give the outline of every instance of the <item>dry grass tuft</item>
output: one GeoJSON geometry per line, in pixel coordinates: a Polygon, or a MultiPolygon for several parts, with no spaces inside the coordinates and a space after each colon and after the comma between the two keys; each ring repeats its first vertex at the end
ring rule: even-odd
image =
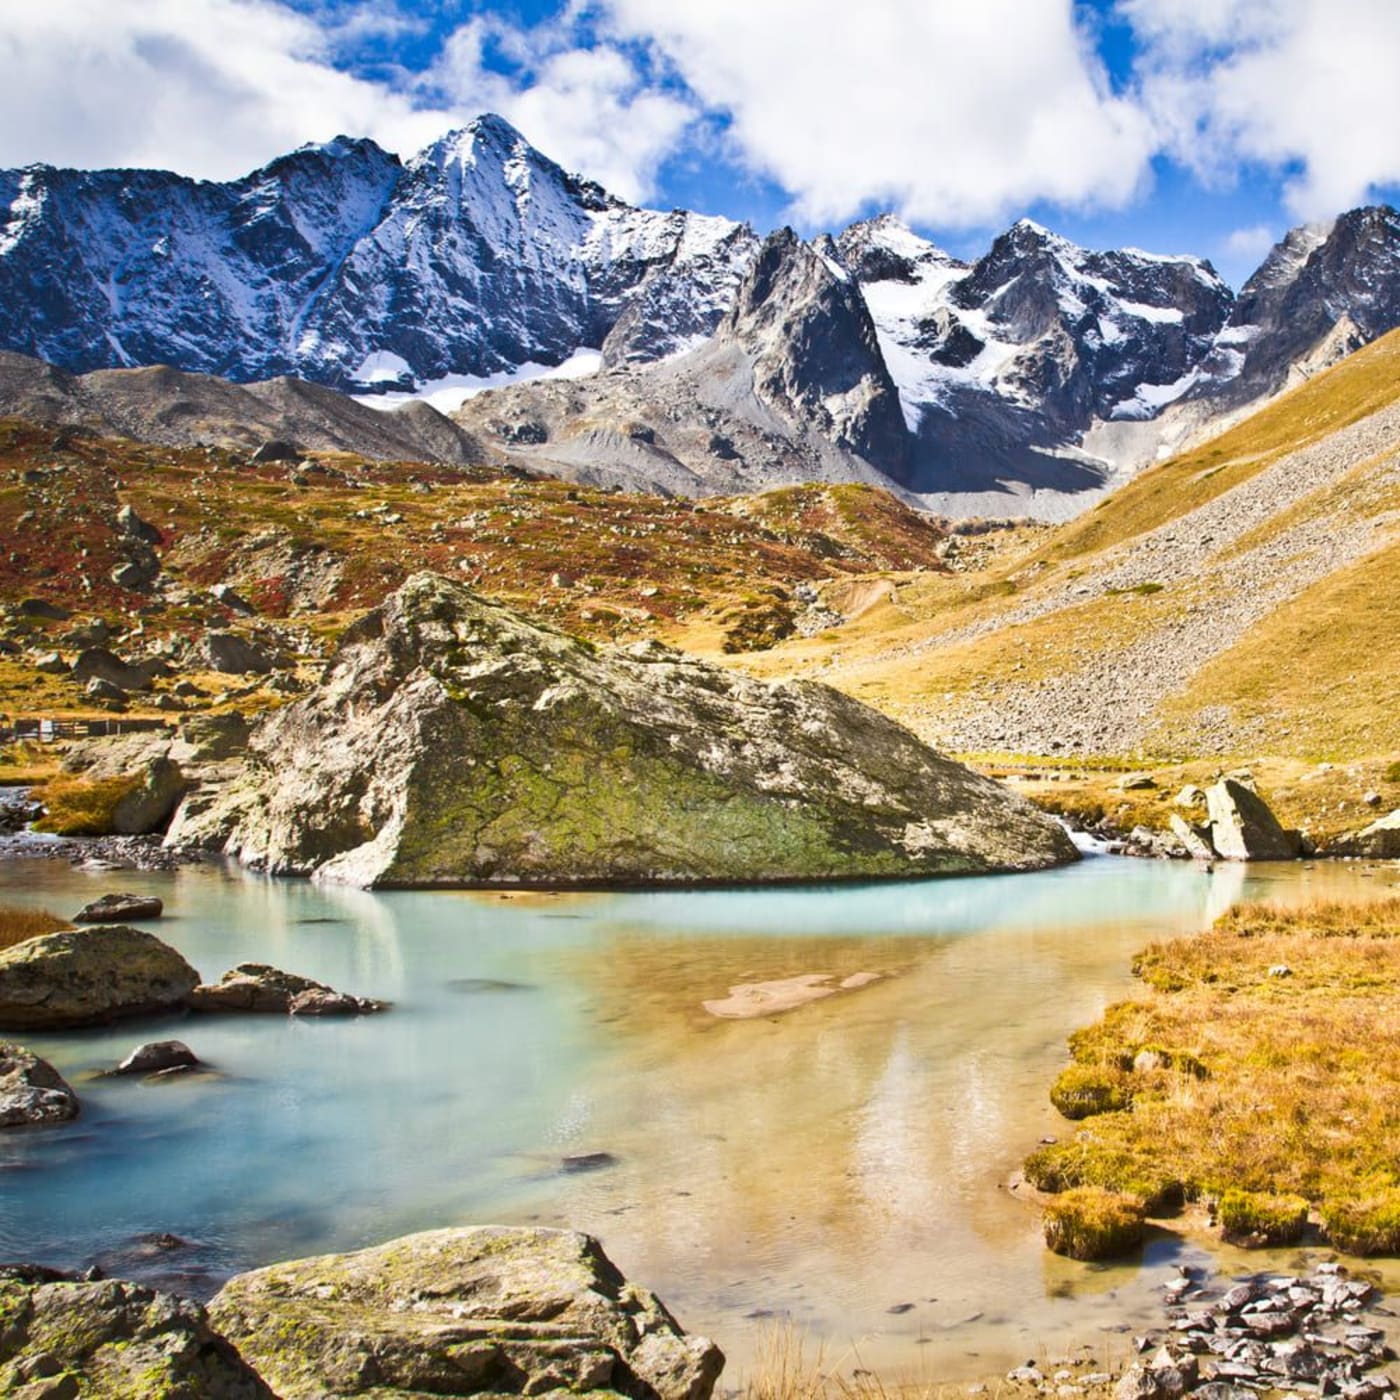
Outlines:
{"type": "Polygon", "coordinates": [[[33,938],[72,928],[70,923],[45,910],[11,906],[0,906],[0,950],[6,949],[33,938]]]}
{"type": "Polygon", "coordinates": [[[1208,934],[1150,946],[1134,967],[1148,987],[1144,998],[1111,1007],[1100,1022],[1074,1035],[1070,1049],[1081,1071],[1125,1079],[1131,1106],[1095,1115],[1072,1141],[1036,1152],[1026,1163],[1027,1179],[1048,1192],[1088,1184],[1150,1197],[1164,1182],[1176,1182],[1189,1199],[1220,1199],[1223,1214],[1235,1212],[1241,1235],[1275,1235],[1297,1216],[1297,1203],[1270,1203],[1267,1198],[1293,1195],[1318,1210],[1336,1246],[1357,1253],[1400,1251],[1400,898],[1360,906],[1320,903],[1294,910],[1251,904],[1229,911],[1208,934]]]}
{"type": "Polygon", "coordinates": [[[112,834],[115,812],[119,803],[141,785],[140,777],[121,776],[110,779],[92,780],[77,778],[63,778],[52,780],[36,791],[35,796],[44,804],[45,814],[35,825],[37,830],[61,836],[98,836],[112,834]]]}
{"type": "Polygon", "coordinates": [[[1069,1189],[1047,1205],[1044,1215],[1045,1242],[1052,1251],[1077,1260],[1088,1261],[1119,1257],[1141,1246],[1145,1227],[1145,1210],[1141,1200],[1092,1186],[1069,1189]]]}

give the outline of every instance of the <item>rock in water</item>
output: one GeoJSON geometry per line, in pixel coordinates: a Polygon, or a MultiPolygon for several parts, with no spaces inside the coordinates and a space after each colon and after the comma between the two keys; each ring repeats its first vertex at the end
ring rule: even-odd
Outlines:
{"type": "Polygon", "coordinates": [[[1268,806],[1257,794],[1240,782],[1227,777],[1212,785],[1206,792],[1210,821],[1210,841],[1216,852],[1224,859],[1251,861],[1289,860],[1298,858],[1300,845],[1297,833],[1283,829],[1268,806]]]}
{"type": "Polygon", "coordinates": [[[79,1102],[75,1093],[54,1067],[17,1044],[0,1042],[0,1128],[67,1121],[79,1114],[79,1102]]]}
{"type": "Polygon", "coordinates": [[[225,974],[219,983],[198,985],[188,996],[187,1003],[192,1010],[210,1012],[242,1012],[326,1016],[369,1014],[387,1009],[387,1003],[341,993],[320,982],[266,965],[249,963],[239,965],[225,974]]]}
{"type": "Polygon", "coordinates": [[[204,1310],[196,1303],[129,1282],[68,1280],[41,1269],[0,1269],[0,1315],[6,1322],[0,1349],[0,1393],[21,1397],[162,1396],[204,1400],[276,1400],[272,1391],[241,1358],[235,1348],[209,1328],[204,1310]]]}
{"type": "Polygon", "coordinates": [[[932,875],[1043,868],[1078,858],[1069,837],[1050,818],[999,785],[938,754],[893,721],[830,688],[809,682],[770,686],[647,642],[607,651],[539,627],[437,575],[418,574],[347,632],[318,689],[266,721],[252,740],[246,773],[218,802],[176,813],[168,839],[213,845],[269,869],[380,887],[436,884],[745,881],[932,875]]]}
{"type": "Polygon", "coordinates": [[[607,1392],[672,1400],[708,1400],[724,1358],[709,1340],[686,1336],[653,1294],[626,1281],[592,1237],[547,1229],[483,1227],[430,1231],[357,1252],[275,1265],[232,1278],[210,1305],[210,1319],[285,1400],[332,1396],[519,1394],[607,1392]]]}
{"type": "Polygon", "coordinates": [[[113,1073],[117,1075],[148,1075],[175,1068],[191,1068],[199,1066],[201,1062],[185,1043],[177,1040],[143,1043],[129,1053],[113,1073]]]}
{"type": "Polygon", "coordinates": [[[179,1006],[199,981],[198,974],[179,953],[151,934],[124,926],[106,926],[64,931],[27,940],[0,952],[0,1026],[17,1029],[55,1029],[99,1025],[121,1017],[161,1012],[179,1006]]]}
{"type": "Polygon", "coordinates": [[[163,901],[155,896],[146,896],[118,893],[109,893],[86,905],[73,917],[73,923],[120,923],[126,920],[158,919],[163,914],[163,901]]]}

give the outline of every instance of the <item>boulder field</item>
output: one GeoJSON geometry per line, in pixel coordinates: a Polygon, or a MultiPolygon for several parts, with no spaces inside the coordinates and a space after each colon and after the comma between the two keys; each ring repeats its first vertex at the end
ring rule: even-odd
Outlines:
{"type": "Polygon", "coordinates": [[[650,884],[870,878],[1031,870],[1073,861],[1077,852],[1059,824],[1010,791],[934,751],[897,723],[828,687],[807,681],[771,686],[649,642],[605,650],[533,624],[438,575],[418,574],[346,632],[318,687],[264,722],[252,736],[241,772],[216,791],[196,789],[176,812],[166,840],[222,850],[261,868],[366,886],[650,884]]]}

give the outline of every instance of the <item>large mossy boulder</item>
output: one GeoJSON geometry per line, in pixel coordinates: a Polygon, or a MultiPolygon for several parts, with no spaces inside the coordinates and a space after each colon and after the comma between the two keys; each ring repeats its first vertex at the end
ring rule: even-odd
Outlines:
{"type": "Polygon", "coordinates": [[[210,1319],[284,1400],[314,1397],[577,1393],[604,1392],[663,1400],[706,1400],[723,1365],[723,1355],[707,1339],[685,1336],[661,1303],[650,1292],[627,1282],[591,1237],[571,1232],[528,1228],[480,1227],[425,1232],[359,1252],[290,1262],[237,1276],[210,1303],[210,1319]]]}
{"type": "Polygon", "coordinates": [[[731,882],[932,875],[1043,868],[1077,858],[1071,841],[1054,821],[1003,787],[938,754],[892,720],[824,685],[802,682],[773,686],[700,662],[652,642],[604,651],[533,624],[442,577],[419,573],[347,632],[317,689],[267,720],[251,740],[246,774],[220,797],[177,812],[168,840],[212,845],[276,872],[308,874],[368,886],[517,882],[542,884],[731,882]]]}
{"type": "Polygon", "coordinates": [[[178,952],[149,933],[118,924],[64,931],[29,939],[0,952],[0,1029],[62,1029],[98,1025],[125,1017],[162,1012],[180,1006],[200,980],[197,972],[178,952]]]}
{"type": "Polygon", "coordinates": [[[0,1392],[11,1397],[57,1400],[67,1397],[166,1397],[170,1400],[276,1400],[273,1393],[230,1344],[211,1330],[200,1305],[129,1282],[71,1280],[41,1268],[0,1268],[0,1392]]]}

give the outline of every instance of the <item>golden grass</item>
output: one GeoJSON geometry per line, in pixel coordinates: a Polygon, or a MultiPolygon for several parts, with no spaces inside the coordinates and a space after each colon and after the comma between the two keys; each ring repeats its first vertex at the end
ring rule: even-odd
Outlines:
{"type": "Polygon", "coordinates": [[[1204,666],[1179,693],[1159,708],[1148,746],[1163,752],[1196,750],[1203,744],[1201,714],[1222,706],[1266,736],[1269,752],[1341,760],[1400,750],[1400,708],[1394,700],[1397,671],[1396,635],[1400,635],[1400,545],[1399,541],[1326,578],[1256,625],[1235,645],[1204,666]]]}
{"type": "Polygon", "coordinates": [[[1360,1254],[1400,1249],[1400,898],[1363,906],[1321,903],[1292,911],[1252,904],[1231,911],[1206,935],[1150,945],[1133,967],[1146,986],[1144,998],[1112,1006],[1101,1021],[1071,1038],[1075,1064],[1125,1079],[1132,1106],[1090,1117],[1071,1141],[1040,1150],[1026,1163],[1027,1179],[1052,1192],[1086,1184],[1143,1194],[1145,1183],[1173,1180],[1190,1199],[1219,1199],[1232,1190],[1260,1197],[1299,1196],[1319,1212],[1337,1247],[1360,1254]]]}
{"type": "Polygon", "coordinates": [[[0,949],[6,949],[33,938],[71,928],[71,924],[47,911],[21,907],[0,905],[0,949]]]}
{"type": "Polygon", "coordinates": [[[34,824],[37,830],[61,836],[98,836],[112,834],[117,805],[142,783],[139,777],[119,776],[108,779],[56,778],[35,791],[35,797],[44,804],[45,814],[34,824]]]}

